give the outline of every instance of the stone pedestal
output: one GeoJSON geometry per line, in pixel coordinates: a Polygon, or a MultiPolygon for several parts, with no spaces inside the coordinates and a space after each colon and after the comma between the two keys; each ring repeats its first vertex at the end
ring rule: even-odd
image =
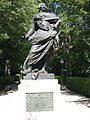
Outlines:
{"type": "MultiPolygon", "coordinates": [[[[42,80],[49,79],[47,80],[51,79],[54,79],[55,77],[53,73],[48,73],[50,74],[46,73],[41,73],[38,75],[38,79],[44,79],[42,80]]],[[[25,80],[32,80],[32,76],[33,74],[32,73],[28,73],[27,75],[22,78],[25,80]]]]}
{"type": "MultiPolygon", "coordinates": [[[[21,98],[23,98],[21,102],[20,103],[21,108],[22,106],[23,112],[23,120],[57,120],[55,119],[59,120],[59,113],[58,115],[59,109],[59,102],[60,102],[58,98],[60,89],[60,87],[58,83],[58,80],[54,79],[55,78],[51,79],[43,79],[42,76],[40,80],[40,78],[36,80],[27,80],[29,79],[25,80],[26,79],[22,80],[21,79],[21,84],[19,86],[19,97],[22,96],[24,96],[21,98]]],[[[49,77],[51,76],[49,75],[48,75],[49,77]]]]}

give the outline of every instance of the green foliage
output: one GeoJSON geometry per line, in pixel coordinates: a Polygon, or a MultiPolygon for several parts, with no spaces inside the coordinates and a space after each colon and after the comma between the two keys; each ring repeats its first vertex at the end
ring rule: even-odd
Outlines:
{"type": "Polygon", "coordinates": [[[61,23],[59,29],[61,31],[60,42],[60,47],[59,49],[51,59],[48,65],[47,64],[47,69],[49,72],[53,72],[57,75],[61,74],[61,70],[60,59],[63,58],[64,60],[64,66],[67,70],[67,74],[69,75],[78,76],[89,76],[90,74],[90,7],[89,9],[90,4],[89,0],[38,0],[11,0],[1,0],[0,3],[0,76],[3,76],[5,70],[6,60],[10,60],[10,63],[11,75],[15,75],[15,74],[20,72],[20,67],[23,63],[30,49],[31,44],[27,41],[22,38],[23,34],[24,36],[28,30],[32,20],[33,15],[38,11],[37,7],[38,3],[43,2],[45,2],[49,8],[51,12],[53,12],[57,14],[60,18],[62,22],[61,23]]]}
{"type": "Polygon", "coordinates": [[[20,76],[7,76],[5,77],[0,77],[0,92],[2,90],[7,86],[15,84],[15,82],[19,81],[18,82],[19,84],[20,76]]]}
{"type": "Polygon", "coordinates": [[[16,0],[1,0],[0,3],[0,64],[0,69],[2,69],[2,71],[0,71],[0,76],[4,75],[6,60],[10,60],[10,63],[11,75],[14,75],[20,71],[20,66],[22,65],[25,58],[28,53],[28,52],[30,48],[30,43],[23,39],[22,38],[23,34],[24,36],[27,31],[28,31],[32,18],[33,15],[36,11],[36,7],[38,7],[34,4],[37,4],[32,0],[20,0],[22,1],[16,0]]]}
{"type": "MultiPolygon", "coordinates": [[[[66,77],[68,78],[64,80],[63,83],[66,87],[80,94],[90,97],[90,78],[88,77],[66,77]]],[[[61,79],[62,78],[58,76],[57,78],[58,78],[60,84],[61,79]]]]}
{"type": "MultiPolygon", "coordinates": [[[[89,0],[53,0],[48,0],[48,6],[50,7],[50,11],[56,13],[60,18],[62,22],[61,22],[60,26],[60,30],[62,34],[62,37],[60,37],[60,47],[58,51],[55,56],[55,58],[53,57],[51,62],[50,64],[50,68],[52,65],[52,68],[49,69],[52,71],[53,71],[53,67],[55,66],[55,60],[57,61],[60,61],[60,59],[63,58],[65,62],[64,65],[67,70],[67,74],[69,75],[78,76],[89,76],[90,74],[90,33],[90,10],[89,8],[90,4],[89,0]]],[[[57,70],[55,68],[55,73],[58,74],[58,67],[57,70]]],[[[60,62],[57,62],[57,64],[56,66],[60,66],[60,62]]],[[[42,2],[46,2],[47,5],[47,1],[46,0],[42,0],[42,2]]],[[[60,75],[60,72],[59,73],[60,75]]]]}
{"type": "Polygon", "coordinates": [[[89,96],[90,98],[90,78],[84,78],[80,77],[82,78],[74,77],[70,77],[68,78],[67,79],[67,80],[65,84],[67,85],[67,87],[77,92],[86,96],[89,96]]]}

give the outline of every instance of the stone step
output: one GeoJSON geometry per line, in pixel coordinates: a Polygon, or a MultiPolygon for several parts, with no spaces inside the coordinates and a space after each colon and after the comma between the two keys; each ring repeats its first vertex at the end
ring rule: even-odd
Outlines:
{"type": "Polygon", "coordinates": [[[23,77],[23,79],[28,80],[32,80],[36,77],[34,76],[37,76],[37,79],[44,79],[42,80],[47,79],[54,79],[55,77],[56,76],[52,73],[40,73],[38,76],[37,73],[28,73],[27,75],[23,77]]]}

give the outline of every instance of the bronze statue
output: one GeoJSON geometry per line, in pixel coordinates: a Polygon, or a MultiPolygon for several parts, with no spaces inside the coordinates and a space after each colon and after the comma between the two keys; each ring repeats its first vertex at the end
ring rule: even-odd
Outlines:
{"type": "Polygon", "coordinates": [[[55,51],[58,47],[59,41],[59,33],[57,33],[57,28],[60,22],[59,17],[54,14],[47,12],[45,11],[47,11],[47,7],[46,7],[45,3],[40,3],[39,6],[39,13],[36,14],[33,18],[31,27],[27,34],[26,33],[25,38],[28,38],[28,40],[31,40],[32,45],[28,56],[27,57],[24,63],[23,68],[21,72],[22,74],[26,75],[28,73],[37,72],[41,73],[40,72],[46,73],[45,68],[46,64],[48,60],[47,60],[49,56],[49,54],[54,47],[55,51]]]}

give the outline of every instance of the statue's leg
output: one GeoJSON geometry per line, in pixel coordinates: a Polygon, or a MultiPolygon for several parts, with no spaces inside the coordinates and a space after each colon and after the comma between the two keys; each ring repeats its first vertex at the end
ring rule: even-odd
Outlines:
{"type": "Polygon", "coordinates": [[[46,65],[46,61],[43,67],[39,72],[40,73],[47,73],[46,69],[45,71],[46,65]]]}
{"type": "Polygon", "coordinates": [[[23,66],[23,70],[27,69],[28,67],[27,68],[27,63],[29,56],[30,55],[28,55],[24,62],[23,66]]]}
{"type": "Polygon", "coordinates": [[[47,71],[45,69],[48,61],[50,57],[51,49],[50,49],[45,57],[45,62],[42,68],[39,72],[40,73],[47,73],[47,71]]]}
{"type": "Polygon", "coordinates": [[[51,57],[52,55],[52,51],[53,51],[52,47],[51,47],[48,52],[45,58],[45,62],[42,68],[39,72],[40,73],[49,73],[45,70],[47,63],[51,57]]]}
{"type": "Polygon", "coordinates": [[[27,69],[21,70],[21,74],[26,75],[27,73],[31,73],[32,71],[32,66],[28,66],[30,67],[27,69]]]}
{"type": "Polygon", "coordinates": [[[32,69],[32,66],[28,66],[27,64],[28,58],[29,60],[29,55],[28,55],[24,63],[23,67],[21,71],[21,74],[26,75],[27,73],[31,73],[32,69]]]}

